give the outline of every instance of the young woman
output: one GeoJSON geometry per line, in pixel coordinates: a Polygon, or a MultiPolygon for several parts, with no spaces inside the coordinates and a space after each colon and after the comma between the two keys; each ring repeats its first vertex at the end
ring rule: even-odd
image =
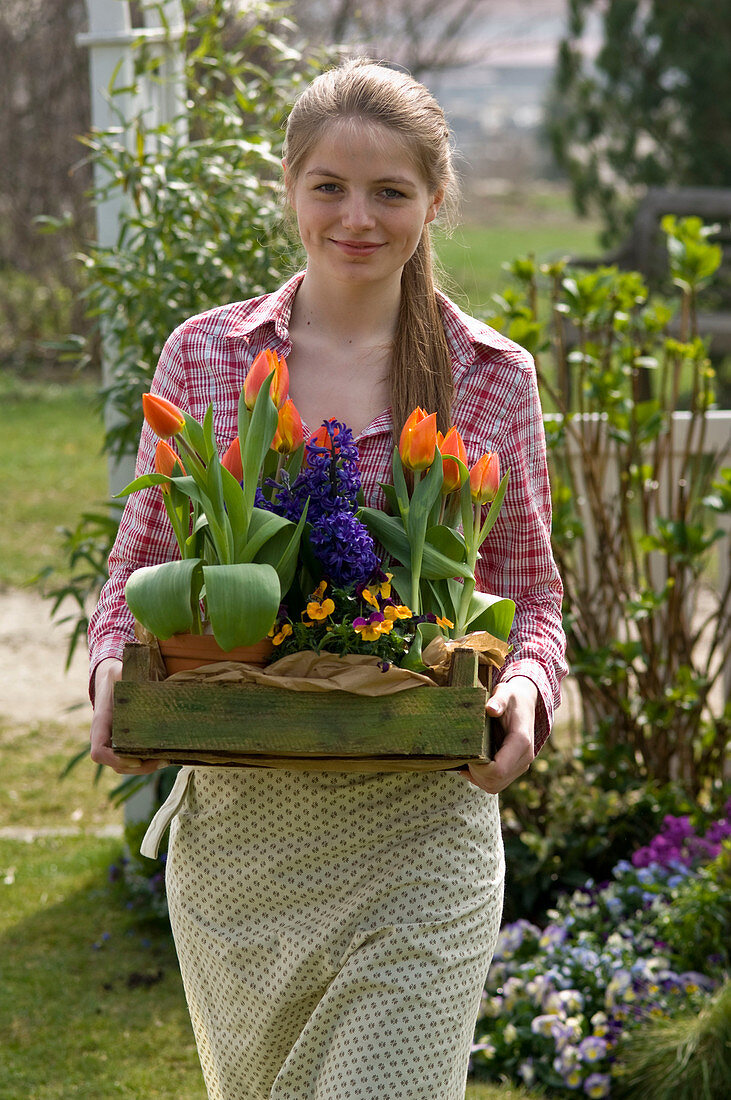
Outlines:
{"type": "MultiPolygon", "coordinates": [[[[550,549],[550,504],[541,416],[532,361],[522,348],[461,312],[433,287],[428,227],[454,190],[449,134],[442,111],[426,89],[405,75],[373,63],[354,62],[322,75],[301,95],[288,120],[284,166],[286,194],[307,254],[307,268],[271,295],[215,309],[181,324],[163,350],[152,389],[200,418],[211,400],[217,409],[216,437],[225,448],[236,433],[236,405],[248,367],[260,350],[270,347],[287,358],[293,400],[310,430],[334,416],[357,435],[366,501],[384,506],[378,483],[388,479],[393,440],[413,407],[437,410],[442,431],[454,422],[462,434],[471,464],[486,450],[497,451],[512,477],[500,517],[482,551],[479,586],[517,601],[512,651],[487,710],[504,725],[505,741],[493,762],[461,772],[350,774],[244,768],[195,768],[175,802],[166,872],[171,921],[209,1097],[216,1100],[408,1100],[462,1100],[473,1027],[500,923],[504,871],[497,793],[527,769],[549,732],[564,666],[560,583],[550,549]]],[[[95,708],[91,757],[123,773],[152,771],[155,761],[135,768],[110,748],[111,691],[132,626],[122,593],[131,570],[175,555],[159,492],[131,496],[110,561],[110,576],[89,629],[95,708]]],[[[139,470],[152,469],[155,440],[146,426],[140,443],[139,470]]]]}

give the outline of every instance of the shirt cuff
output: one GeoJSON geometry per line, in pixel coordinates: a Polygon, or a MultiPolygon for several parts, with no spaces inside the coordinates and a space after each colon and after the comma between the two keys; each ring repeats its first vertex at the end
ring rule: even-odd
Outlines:
{"type": "Polygon", "coordinates": [[[102,660],[109,658],[122,659],[125,647],[133,638],[128,634],[109,634],[95,647],[90,660],[89,695],[93,706],[95,697],[95,675],[96,669],[102,660]]]}
{"type": "Polygon", "coordinates": [[[536,686],[538,693],[535,722],[534,741],[534,751],[536,756],[547,740],[551,730],[554,710],[554,694],[548,677],[543,667],[539,662],[527,658],[518,660],[505,667],[500,676],[500,682],[506,682],[516,676],[524,676],[530,679],[536,686]]]}

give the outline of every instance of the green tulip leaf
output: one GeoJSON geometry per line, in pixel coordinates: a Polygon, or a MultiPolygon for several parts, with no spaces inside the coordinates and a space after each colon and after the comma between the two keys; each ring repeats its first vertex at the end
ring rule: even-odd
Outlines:
{"type": "Polygon", "coordinates": [[[247,561],[253,560],[272,565],[276,570],[280,580],[282,595],[284,595],[292,585],[297,567],[300,544],[306,521],[307,507],[296,526],[292,521],[255,507],[252,514],[252,522],[250,526],[251,537],[246,547],[247,561]]]}
{"type": "Polygon", "coordinates": [[[474,592],[471,599],[466,619],[467,628],[471,631],[486,631],[503,641],[507,643],[513,623],[515,614],[515,602],[510,599],[482,592],[474,592]]]}
{"type": "Polygon", "coordinates": [[[411,645],[407,653],[401,662],[401,666],[412,671],[421,672],[426,668],[422,658],[422,651],[435,637],[442,633],[439,627],[433,623],[423,622],[418,625],[411,645]]]}
{"type": "Polygon", "coordinates": [[[276,619],[281,599],[281,588],[276,570],[268,564],[238,563],[225,565],[203,566],[203,574],[205,582],[207,613],[216,640],[225,652],[239,646],[253,645],[267,636],[276,619]]]}
{"type": "Polygon", "coordinates": [[[392,584],[402,603],[408,604],[409,595],[411,590],[411,572],[406,568],[389,564],[388,570],[392,575],[392,584]]]}
{"type": "MultiPolygon", "coordinates": [[[[411,546],[402,522],[398,518],[389,516],[375,509],[365,508],[359,510],[358,516],[366,525],[371,533],[395,559],[410,570],[411,560],[411,546]]],[[[426,542],[423,548],[423,555],[420,576],[429,579],[435,579],[458,576],[474,579],[473,571],[467,564],[447,557],[426,542]]]]}
{"type": "MultiPolygon", "coordinates": [[[[244,548],[242,560],[248,562],[256,560],[263,561],[273,564],[270,554],[262,558],[257,556],[261,550],[268,542],[281,534],[286,538],[287,533],[294,529],[294,524],[289,520],[274,513],[255,507],[252,512],[249,527],[249,537],[244,548]]],[[[280,547],[284,548],[285,542],[281,541],[280,547]]]]}
{"type": "Polygon", "coordinates": [[[405,521],[409,511],[409,496],[401,459],[398,447],[394,447],[392,466],[393,476],[393,491],[395,495],[398,510],[403,520],[405,521]]]}
{"type": "Polygon", "coordinates": [[[198,604],[203,577],[201,558],[189,558],[141,568],[132,573],[125,586],[125,597],[128,605],[137,620],[157,637],[165,640],[174,634],[192,630],[199,620],[198,604]]]}
{"type": "Polygon", "coordinates": [[[244,549],[247,543],[249,533],[242,489],[239,483],[226,467],[220,466],[221,485],[226,511],[232,534],[233,544],[233,562],[239,562],[249,560],[244,555],[244,549]]]}
{"type": "Polygon", "coordinates": [[[184,433],[191,447],[195,451],[203,458],[206,452],[205,435],[202,427],[198,421],[184,410],[181,410],[186,422],[184,433]]]}
{"type": "MultiPolygon", "coordinates": [[[[297,525],[291,532],[289,539],[278,560],[273,562],[279,578],[282,596],[286,594],[293,583],[297,571],[302,535],[305,528],[309,501],[308,501],[297,525]]],[[[271,542],[262,549],[266,550],[271,542]]]]}
{"type": "Polygon", "coordinates": [[[426,542],[447,557],[457,561],[465,559],[465,541],[461,534],[444,525],[435,525],[426,531],[426,542]]]}
{"type": "Polygon", "coordinates": [[[417,538],[423,538],[434,506],[440,497],[443,480],[443,471],[440,453],[436,448],[435,459],[424,477],[416,483],[412,496],[407,521],[407,526],[412,543],[417,538]]]}
{"type": "Polygon", "coordinates": [[[128,495],[138,490],[171,483],[171,478],[166,475],[155,473],[148,473],[135,479],[113,496],[113,500],[128,495]]]}
{"type": "Polygon", "coordinates": [[[254,504],[255,494],[260,471],[270,449],[278,425],[278,411],[270,395],[272,372],[264,382],[258,393],[245,436],[240,435],[241,454],[243,475],[243,489],[246,514],[250,517],[254,504]]]}

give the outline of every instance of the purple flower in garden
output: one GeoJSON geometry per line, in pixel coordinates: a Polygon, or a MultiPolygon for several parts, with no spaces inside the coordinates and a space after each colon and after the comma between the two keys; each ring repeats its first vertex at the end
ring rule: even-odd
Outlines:
{"type": "Polygon", "coordinates": [[[609,1074],[601,1074],[597,1073],[587,1077],[584,1083],[584,1092],[591,1098],[602,1098],[610,1095],[611,1080],[609,1074]]]}
{"type": "Polygon", "coordinates": [[[646,846],[637,850],[632,857],[632,863],[635,868],[646,868],[654,864],[664,867],[671,867],[679,873],[681,867],[692,868],[715,859],[720,853],[722,841],[731,834],[731,827],[726,806],[724,818],[711,824],[703,837],[696,835],[688,815],[678,816],[668,815],[664,818],[661,832],[646,846]]]}
{"type": "Polygon", "coordinates": [[[608,1047],[608,1042],[603,1038],[596,1036],[589,1036],[580,1042],[578,1048],[579,1054],[583,1062],[591,1063],[598,1061],[607,1053],[608,1047]]]}

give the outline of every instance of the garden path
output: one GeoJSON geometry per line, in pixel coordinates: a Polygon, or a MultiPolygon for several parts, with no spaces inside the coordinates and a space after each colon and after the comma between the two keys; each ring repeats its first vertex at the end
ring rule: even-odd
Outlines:
{"type": "Polygon", "coordinates": [[[67,646],[67,627],[51,621],[50,613],[52,604],[34,591],[3,587],[0,591],[0,719],[10,723],[29,724],[41,721],[71,722],[80,726],[92,714],[87,692],[87,676],[88,664],[85,646],[79,645],[69,670],[65,669],[67,646]]]}

